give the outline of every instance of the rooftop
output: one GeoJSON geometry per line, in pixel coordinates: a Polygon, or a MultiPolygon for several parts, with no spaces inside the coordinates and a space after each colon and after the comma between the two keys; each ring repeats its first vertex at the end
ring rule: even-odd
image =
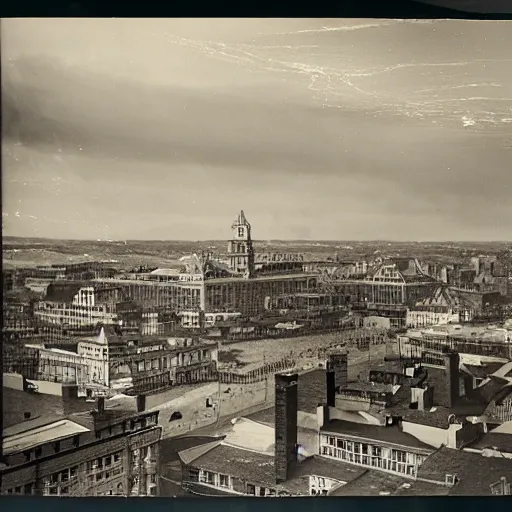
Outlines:
{"type": "Polygon", "coordinates": [[[390,495],[395,496],[418,496],[447,495],[450,489],[444,486],[410,479],[374,470],[366,470],[362,475],[343,486],[338,488],[331,493],[331,496],[386,496],[390,495]]]}
{"type": "Polygon", "coordinates": [[[81,433],[89,431],[89,429],[70,420],[64,419],[49,424],[40,426],[21,432],[4,437],[3,444],[4,454],[8,455],[14,453],[20,452],[41,444],[58,440],[81,433]]]}
{"type": "Polygon", "coordinates": [[[375,441],[397,446],[404,446],[410,448],[428,451],[432,451],[432,447],[420,441],[412,435],[403,432],[396,426],[382,426],[351,422],[342,420],[333,420],[320,429],[322,432],[327,433],[340,434],[351,437],[363,439],[370,441],[375,441]]]}
{"type": "Polygon", "coordinates": [[[317,278],[319,274],[315,273],[305,273],[285,274],[281,274],[261,276],[254,277],[250,279],[245,279],[238,277],[219,278],[215,278],[205,281],[205,284],[212,284],[212,285],[229,283],[236,282],[243,282],[245,283],[267,281],[286,280],[304,278],[317,278]]]}
{"type": "Polygon", "coordinates": [[[418,473],[418,478],[444,483],[447,474],[457,475],[459,482],[449,491],[450,495],[480,495],[484,496],[492,494],[490,486],[504,476],[510,481],[512,477],[512,459],[481,456],[483,455],[442,447],[427,458],[420,467],[418,473]]]}
{"type": "Polygon", "coordinates": [[[492,362],[481,365],[467,364],[463,364],[463,368],[474,377],[477,378],[484,379],[498,370],[504,365],[500,362],[492,362]]]}
{"type": "Polygon", "coordinates": [[[422,411],[406,408],[394,408],[392,412],[402,417],[403,421],[447,430],[449,424],[448,419],[452,414],[461,419],[470,416],[479,416],[484,413],[484,408],[480,406],[473,406],[469,409],[456,407],[452,408],[448,408],[443,406],[435,406],[430,409],[422,411]]]}
{"type": "MultiPolygon", "coordinates": [[[[267,485],[275,488],[274,458],[273,454],[263,453],[234,446],[223,441],[219,440],[191,448],[180,452],[179,456],[183,463],[205,470],[238,477],[253,483],[267,485]]],[[[366,471],[359,467],[339,461],[333,461],[315,455],[307,458],[298,463],[293,469],[290,478],[279,486],[295,495],[308,494],[309,488],[309,482],[305,479],[311,475],[337,480],[343,483],[352,480],[366,471]]]]}
{"type": "Polygon", "coordinates": [[[50,418],[54,421],[60,419],[62,419],[75,412],[86,411],[90,411],[95,405],[81,400],[65,401],[62,397],[51,395],[27,392],[9,388],[3,386],[3,412],[4,416],[3,420],[4,430],[14,425],[24,424],[24,413],[27,412],[31,413],[32,420],[38,419],[43,422],[45,418],[50,418]]]}
{"type": "Polygon", "coordinates": [[[486,434],[479,440],[471,445],[470,448],[479,450],[492,449],[502,452],[512,453],[512,435],[508,433],[503,433],[491,431],[486,434]]]}
{"type": "Polygon", "coordinates": [[[52,302],[68,303],[72,302],[75,296],[84,285],[85,284],[79,283],[67,283],[69,282],[61,283],[57,282],[53,282],[48,286],[44,300],[52,302]]]}
{"type": "MultiPolygon", "coordinates": [[[[212,443],[207,446],[203,453],[193,460],[190,460],[189,464],[202,469],[226,475],[235,475],[248,480],[257,484],[266,484],[270,486],[275,486],[274,471],[274,456],[231,446],[221,443],[212,443]]],[[[188,453],[180,452],[180,458],[186,457],[188,453]]]]}

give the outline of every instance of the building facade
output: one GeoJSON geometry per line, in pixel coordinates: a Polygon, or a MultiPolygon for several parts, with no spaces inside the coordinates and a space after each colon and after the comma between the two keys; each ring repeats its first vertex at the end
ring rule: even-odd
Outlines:
{"type": "Polygon", "coordinates": [[[5,495],[84,496],[158,496],[158,474],[160,450],[161,429],[158,425],[158,412],[140,412],[135,414],[115,415],[108,411],[97,410],[94,414],[88,413],[75,414],[66,419],[38,425],[31,421],[5,429],[3,446],[5,466],[1,468],[1,493],[5,495]]]}

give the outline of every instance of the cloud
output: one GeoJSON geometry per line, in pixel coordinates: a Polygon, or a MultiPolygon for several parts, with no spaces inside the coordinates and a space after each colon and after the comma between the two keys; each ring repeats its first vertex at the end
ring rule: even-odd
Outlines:
{"type": "MultiPolygon", "coordinates": [[[[483,234],[492,224],[495,233],[505,233],[512,214],[509,198],[512,177],[509,171],[510,151],[504,151],[501,137],[433,126],[418,120],[377,113],[368,109],[329,109],[310,102],[298,92],[285,97],[286,89],[293,93],[297,85],[290,81],[281,89],[273,83],[265,90],[239,86],[226,90],[157,85],[131,79],[83,72],[77,67],[69,67],[54,59],[35,58],[12,61],[3,73],[4,145],[20,144],[42,154],[60,156],[53,168],[45,163],[46,174],[65,167],[75,185],[74,200],[85,216],[92,203],[80,197],[79,183],[90,193],[95,182],[115,191],[123,183],[125,207],[107,198],[102,204],[131,216],[130,208],[143,186],[145,194],[139,203],[162,214],[174,215],[187,204],[182,195],[188,193],[197,197],[197,212],[215,208],[214,194],[223,205],[250,206],[257,213],[261,236],[284,238],[366,238],[421,237],[421,233],[430,238],[449,238],[448,231],[483,234]],[[166,179],[175,193],[175,211],[165,205],[165,195],[160,189],[166,179]],[[277,223],[273,220],[278,211],[287,219],[277,223]]],[[[6,176],[23,179],[35,164],[6,162],[6,176]]],[[[184,238],[169,231],[172,221],[137,228],[157,239],[157,229],[171,237],[184,238]]],[[[108,224],[119,235],[126,227],[127,221],[117,220],[112,212],[108,224]]],[[[176,222],[188,231],[201,224],[201,212],[194,219],[176,222]]],[[[98,213],[94,225],[102,221],[98,213]]]]}

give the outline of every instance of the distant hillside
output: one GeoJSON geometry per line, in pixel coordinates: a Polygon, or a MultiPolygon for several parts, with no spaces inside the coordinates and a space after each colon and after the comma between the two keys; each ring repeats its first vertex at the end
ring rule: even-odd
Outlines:
{"type": "MultiPolygon", "coordinates": [[[[132,268],[142,264],[159,267],[174,267],[179,265],[180,256],[211,248],[215,254],[225,254],[228,244],[223,240],[190,242],[186,241],[105,241],[55,240],[34,238],[4,237],[3,242],[3,262],[5,267],[15,267],[57,264],[93,260],[110,260],[115,267],[132,268]]],[[[388,256],[400,256],[415,257],[444,262],[459,261],[468,256],[482,254],[493,254],[506,250],[510,244],[503,242],[481,243],[474,242],[452,243],[387,242],[383,241],[366,242],[356,241],[254,241],[256,253],[270,252],[285,253],[303,253],[307,259],[320,259],[333,258],[337,253],[341,259],[360,259],[376,254],[388,256]]]]}

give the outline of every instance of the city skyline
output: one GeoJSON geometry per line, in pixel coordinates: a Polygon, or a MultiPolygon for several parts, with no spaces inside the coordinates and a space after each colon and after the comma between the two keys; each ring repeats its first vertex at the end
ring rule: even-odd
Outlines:
{"type": "Polygon", "coordinates": [[[286,19],[282,20],[172,20],[2,20],[3,58],[4,164],[3,228],[6,236],[91,240],[226,240],[235,212],[245,209],[256,240],[373,241],[506,241],[512,224],[510,157],[512,146],[512,62],[506,50],[511,40],[505,22],[286,19]]]}

